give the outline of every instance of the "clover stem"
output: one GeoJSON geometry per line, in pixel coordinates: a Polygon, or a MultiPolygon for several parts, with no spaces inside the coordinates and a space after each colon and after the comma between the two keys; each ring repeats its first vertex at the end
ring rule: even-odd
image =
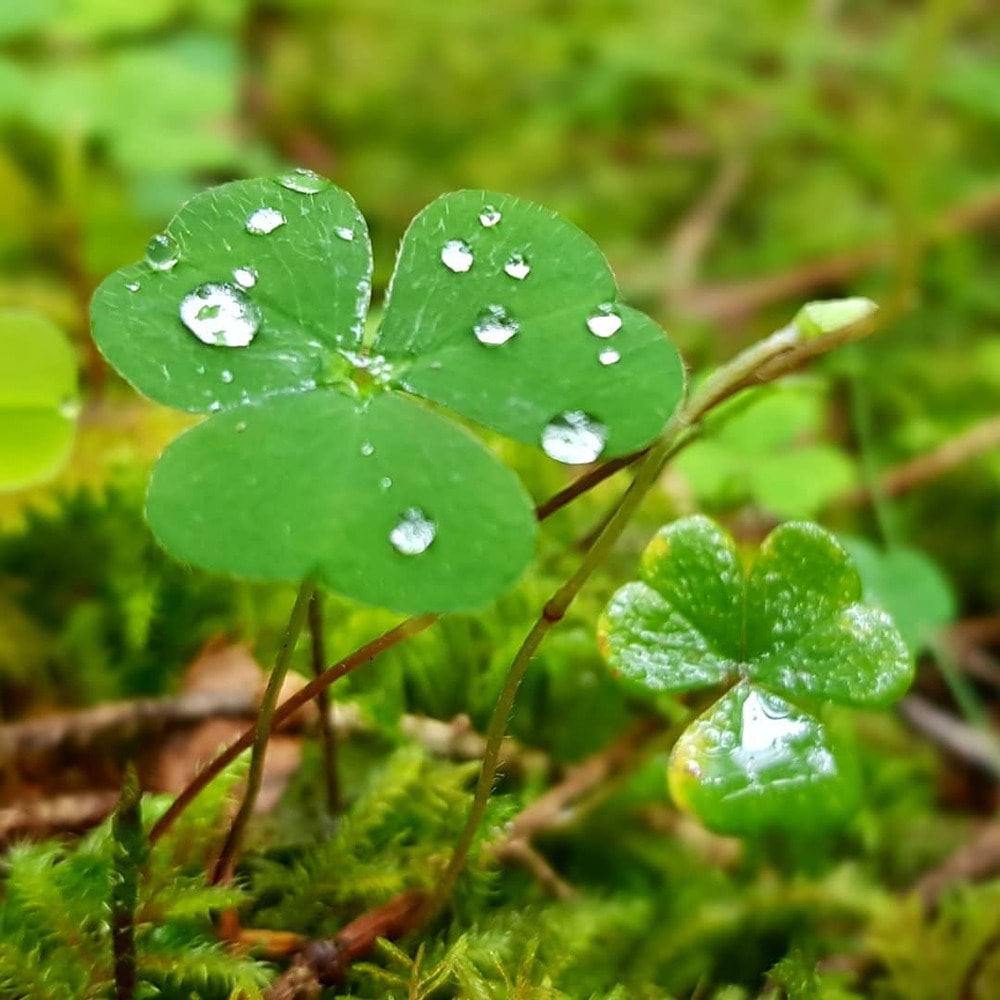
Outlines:
{"type": "Polygon", "coordinates": [[[306,621],[314,590],[312,581],[304,581],[300,587],[256,718],[250,764],[243,799],[217,861],[210,883],[217,884],[229,881],[232,876],[236,857],[262,785],[266,750],[278,697],[289,667],[296,643],[306,621]]]}
{"type": "MultiPolygon", "coordinates": [[[[337,738],[330,716],[330,703],[328,689],[324,687],[317,692],[315,702],[319,714],[318,727],[322,751],[322,760],[326,803],[329,815],[336,815],[341,810],[341,798],[338,767],[338,751],[337,738]]],[[[311,662],[314,677],[319,677],[324,673],[326,661],[323,606],[323,593],[317,588],[312,595],[309,606],[309,627],[311,638],[311,662]]]]}

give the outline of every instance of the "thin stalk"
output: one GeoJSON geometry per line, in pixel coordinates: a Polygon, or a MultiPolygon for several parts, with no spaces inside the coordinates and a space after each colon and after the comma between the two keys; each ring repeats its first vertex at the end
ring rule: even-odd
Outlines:
{"type": "Polygon", "coordinates": [[[255,725],[251,758],[244,795],[211,877],[211,885],[229,881],[232,876],[236,857],[262,785],[267,745],[279,694],[288,670],[296,643],[305,623],[314,588],[312,581],[305,581],[300,587],[277,657],[266,687],[255,725]]]}
{"type": "MultiPolygon", "coordinates": [[[[341,794],[339,776],[337,738],[330,715],[330,702],[328,689],[324,687],[316,695],[315,701],[319,715],[318,729],[320,736],[326,805],[331,817],[341,812],[341,794]]],[[[312,595],[309,607],[309,626],[311,637],[311,659],[313,675],[317,678],[324,673],[326,660],[324,629],[323,596],[318,588],[312,595]]]]}
{"type": "Polygon", "coordinates": [[[146,861],[148,843],[142,828],[141,809],[141,791],[135,767],[130,763],[126,769],[120,798],[112,822],[114,867],[112,871],[111,906],[112,941],[115,990],[115,1000],[134,1000],[137,983],[137,963],[135,945],[135,912],[137,904],[140,873],[146,861]]]}

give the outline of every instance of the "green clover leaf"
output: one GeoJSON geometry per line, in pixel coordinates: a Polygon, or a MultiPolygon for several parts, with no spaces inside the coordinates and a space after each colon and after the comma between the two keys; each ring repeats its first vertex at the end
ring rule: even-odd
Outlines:
{"type": "Polygon", "coordinates": [[[138,390],[158,402],[210,416],[169,445],[151,476],[146,511],[154,534],[171,554],[206,568],[255,579],[319,579],[349,596],[402,611],[444,611],[480,606],[514,584],[532,556],[535,531],[532,503],[515,475],[439,406],[490,429],[540,446],[559,462],[584,463],[629,452],[656,437],[683,394],[683,370],[675,348],[650,318],[617,303],[617,289],[607,263],[589,238],[553,213],[508,195],[471,190],[443,196],[418,215],[403,239],[380,330],[364,338],[373,259],[364,220],[349,195],[313,173],[299,170],[274,178],[229,183],[193,198],[149,245],[146,260],[115,271],[96,291],[92,308],[94,337],[105,356],[138,390]]]}
{"type": "Polygon", "coordinates": [[[56,474],[66,461],[72,447],[79,404],[77,385],[77,364],[73,349],[62,330],[40,315],[17,310],[0,311],[0,352],[5,362],[0,368],[0,490],[19,489],[45,480],[56,474]]]}
{"type": "Polygon", "coordinates": [[[884,707],[903,695],[914,668],[906,646],[887,613],[861,604],[861,581],[848,555],[831,534],[809,522],[789,522],[776,529],[766,538],[748,574],[744,570],[731,537],[707,517],[695,516],[674,522],[657,533],[642,557],[639,580],[626,584],[614,594],[600,621],[600,643],[610,665],[625,682],[642,689],[670,693],[711,686],[725,686],[724,694],[683,732],[670,756],[669,785],[676,801],[718,832],[749,833],[778,826],[825,825],[846,814],[855,798],[856,781],[850,761],[839,751],[817,711],[824,702],[861,707],[884,707]]]}

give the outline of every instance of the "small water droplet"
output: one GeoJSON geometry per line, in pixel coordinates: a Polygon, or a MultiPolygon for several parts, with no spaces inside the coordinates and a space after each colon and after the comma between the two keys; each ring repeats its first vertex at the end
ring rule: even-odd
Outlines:
{"type": "Polygon", "coordinates": [[[260,326],[261,314],[258,307],[243,290],[226,283],[205,283],[186,295],[180,305],[180,318],[189,331],[202,342],[213,346],[236,347],[245,347],[252,341],[260,326]]]}
{"type": "Polygon", "coordinates": [[[421,554],[429,548],[436,536],[436,524],[420,508],[412,507],[404,511],[398,522],[389,534],[389,540],[394,549],[401,554],[409,556],[421,554]]]}
{"type": "Polygon", "coordinates": [[[155,271],[167,271],[173,268],[180,260],[180,247],[174,238],[167,233],[161,233],[152,237],[146,246],[145,257],[147,265],[155,271]]]}
{"type": "Polygon", "coordinates": [[[370,441],[366,441],[361,444],[360,453],[361,451],[362,456],[369,457],[373,454],[375,450],[373,445],[370,441]]]}
{"type": "Polygon", "coordinates": [[[71,420],[76,420],[81,412],[81,404],[79,400],[71,397],[67,397],[62,400],[58,407],[58,412],[64,419],[71,420]]]}
{"type": "Polygon", "coordinates": [[[608,366],[616,364],[620,361],[620,353],[611,347],[602,351],[599,355],[599,361],[601,365],[608,366]]]}
{"type": "Polygon", "coordinates": [[[592,335],[602,338],[612,337],[622,327],[622,320],[611,305],[603,305],[598,308],[598,311],[589,317],[586,322],[587,327],[592,335]]]}
{"type": "Polygon", "coordinates": [[[221,408],[221,404],[217,399],[210,404],[208,408],[209,412],[218,412],[221,408]]]}
{"type": "Polygon", "coordinates": [[[244,432],[246,429],[246,422],[241,421],[236,424],[236,431],[240,433],[244,432]]]}
{"type": "Polygon", "coordinates": [[[502,217],[501,212],[491,205],[484,206],[479,216],[479,221],[483,227],[490,228],[498,224],[502,217]]]}
{"type": "Polygon", "coordinates": [[[508,276],[517,280],[523,280],[531,271],[531,267],[522,253],[513,253],[504,266],[504,271],[508,276]]]}
{"type": "Polygon", "coordinates": [[[233,276],[236,282],[244,288],[250,288],[254,287],[258,279],[258,271],[254,268],[249,266],[245,266],[234,269],[233,276]]]}
{"type": "Polygon", "coordinates": [[[541,438],[542,448],[549,457],[565,464],[584,464],[595,461],[603,451],[607,440],[607,428],[591,416],[579,410],[565,412],[557,416],[544,428],[541,438]]]}
{"type": "Polygon", "coordinates": [[[221,372],[221,377],[223,382],[229,384],[233,382],[234,378],[233,372],[227,369],[221,372]]]}
{"type": "Polygon", "coordinates": [[[468,244],[461,240],[449,240],[441,250],[441,260],[450,270],[456,273],[463,273],[469,271],[474,261],[473,254],[468,244]]]}
{"type": "Polygon", "coordinates": [[[507,312],[501,305],[490,305],[480,316],[473,329],[476,339],[482,344],[489,346],[498,346],[506,343],[518,333],[519,325],[507,312]]]}
{"type": "Polygon", "coordinates": [[[383,477],[379,483],[380,488],[382,491],[386,491],[392,487],[392,479],[389,477],[383,477]]]}
{"type": "Polygon", "coordinates": [[[257,209],[248,217],[246,224],[246,231],[254,235],[268,235],[286,223],[286,219],[283,213],[271,207],[264,206],[257,209]]]}
{"type": "Polygon", "coordinates": [[[335,234],[342,240],[350,242],[354,240],[355,236],[354,230],[348,227],[340,226],[335,228],[335,234]]]}
{"type": "Polygon", "coordinates": [[[132,281],[126,283],[126,288],[129,292],[134,293],[138,291],[141,287],[139,281],[132,281]]]}
{"type": "Polygon", "coordinates": [[[331,186],[330,182],[315,172],[306,168],[295,168],[276,176],[277,183],[287,189],[299,193],[313,195],[331,186]]]}

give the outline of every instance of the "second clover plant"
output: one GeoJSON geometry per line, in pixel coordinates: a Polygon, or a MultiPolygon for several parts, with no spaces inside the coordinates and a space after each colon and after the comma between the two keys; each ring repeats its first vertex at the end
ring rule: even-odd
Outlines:
{"type": "Polygon", "coordinates": [[[532,556],[536,525],[531,501],[517,477],[447,412],[541,448],[559,462],[581,464],[628,453],[655,439],[681,398],[685,376],[677,352],[652,319],[622,304],[608,264],[591,239],[554,213],[509,195],[480,191],[447,194],[420,212],[404,236],[378,331],[365,337],[373,257],[365,222],[349,195],[310,171],[293,170],[278,177],[234,182],[195,196],[148,246],[146,259],[116,271],[99,287],[92,305],[93,334],[104,355],[133,386],[153,400],[208,417],[169,445],[151,474],[146,511],[155,536],[173,555],[207,569],[262,580],[318,579],[349,597],[403,611],[446,611],[483,605],[515,583],[532,556]]]}
{"type": "Polygon", "coordinates": [[[731,537],[710,519],[697,515],[674,522],[657,533],[642,557],[639,578],[616,591],[601,620],[600,639],[606,658],[624,682],[647,692],[676,693],[702,688],[718,688],[719,697],[685,729],[672,751],[668,781],[676,804],[695,813],[709,828],[726,833],[754,833],[781,827],[821,827],[842,819],[856,801],[854,762],[837,745],[822,714],[825,704],[881,708],[900,698],[911,681],[913,668],[909,650],[886,612],[861,604],[861,580],[846,551],[831,534],[811,522],[788,522],[770,533],[747,572],[731,537]]]}

